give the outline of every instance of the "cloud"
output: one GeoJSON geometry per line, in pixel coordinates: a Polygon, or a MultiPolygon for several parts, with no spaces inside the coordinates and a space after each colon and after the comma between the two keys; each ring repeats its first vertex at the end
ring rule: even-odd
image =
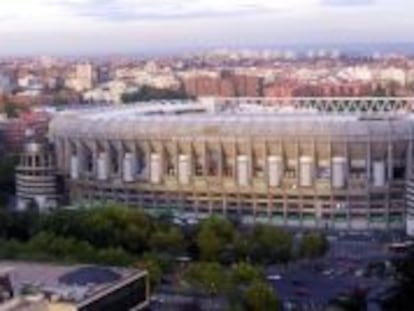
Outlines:
{"type": "Polygon", "coordinates": [[[82,53],[137,52],[145,50],[172,51],[184,49],[193,50],[209,47],[236,46],[255,46],[272,47],[287,43],[327,42],[329,44],[337,42],[414,41],[414,21],[412,14],[414,7],[414,0],[206,0],[9,0],[2,0],[0,4],[0,40],[2,48],[0,53],[18,52],[28,53],[67,52],[82,53]]]}
{"type": "Polygon", "coordinates": [[[10,20],[14,17],[10,16],[0,16],[0,22],[5,22],[10,20]]]}
{"type": "Polygon", "coordinates": [[[327,6],[336,6],[340,7],[355,6],[363,6],[376,4],[376,0],[322,0],[322,5],[327,6]]]}
{"type": "MultiPolygon", "coordinates": [[[[66,0],[62,1],[58,0],[54,0],[54,5],[62,7],[76,15],[112,21],[125,21],[155,19],[178,19],[208,17],[232,16],[256,14],[273,13],[286,10],[286,5],[266,3],[268,1],[240,0],[194,0],[190,1],[184,0],[83,0],[66,0]]],[[[315,0],[291,0],[294,2],[311,2],[315,0]]]]}

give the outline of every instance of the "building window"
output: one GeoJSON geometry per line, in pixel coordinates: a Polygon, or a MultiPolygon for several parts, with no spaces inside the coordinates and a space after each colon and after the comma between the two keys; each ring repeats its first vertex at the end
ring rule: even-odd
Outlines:
{"type": "Polygon", "coordinates": [[[117,174],[118,174],[120,170],[119,165],[119,153],[117,149],[113,147],[111,147],[110,150],[110,161],[111,165],[112,173],[117,174]]]}
{"type": "Polygon", "coordinates": [[[167,175],[170,176],[175,176],[175,167],[174,163],[175,165],[174,160],[175,160],[173,154],[167,150],[166,150],[164,154],[165,154],[166,172],[167,175]]]}
{"type": "Polygon", "coordinates": [[[146,167],[146,159],[145,154],[142,150],[138,148],[136,152],[136,172],[139,176],[140,175],[144,174],[146,167]]]}
{"type": "Polygon", "coordinates": [[[233,166],[232,159],[231,155],[227,154],[224,154],[223,157],[223,175],[226,177],[233,177],[234,173],[233,170],[233,166]]]}
{"type": "Polygon", "coordinates": [[[92,173],[93,169],[93,164],[94,160],[92,151],[89,148],[85,147],[85,168],[88,173],[92,173]]]}
{"type": "Polygon", "coordinates": [[[204,171],[203,158],[201,154],[197,152],[196,151],[193,155],[194,159],[193,166],[194,164],[194,174],[199,177],[204,175],[204,171]]]}
{"type": "Polygon", "coordinates": [[[209,176],[216,176],[218,175],[220,159],[220,153],[218,150],[208,149],[207,152],[207,172],[209,176]]]}

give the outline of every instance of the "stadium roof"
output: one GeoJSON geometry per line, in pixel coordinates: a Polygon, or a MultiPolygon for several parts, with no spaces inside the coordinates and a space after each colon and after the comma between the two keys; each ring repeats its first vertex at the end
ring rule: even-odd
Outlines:
{"type": "MultiPolygon", "coordinates": [[[[262,103],[257,100],[227,99],[205,99],[198,101],[162,101],[100,108],[68,110],[57,115],[52,121],[50,127],[51,136],[77,137],[101,139],[136,139],[140,137],[186,137],[194,139],[220,136],[224,138],[245,137],[266,137],[271,136],[296,137],[300,136],[327,137],[364,137],[369,136],[373,138],[408,139],[414,128],[414,120],[412,114],[401,108],[402,104],[393,99],[388,100],[397,106],[389,107],[386,101],[382,100],[383,110],[379,109],[379,103],[375,102],[378,111],[364,111],[364,109],[352,111],[322,110],[317,104],[319,99],[309,98],[298,101],[286,100],[285,105],[272,105],[264,98],[262,103]]],[[[358,103],[366,105],[367,99],[354,98],[348,100],[347,104],[353,107],[358,103]]],[[[322,104],[327,107],[329,103],[325,97],[322,104]]],[[[332,99],[331,105],[339,105],[336,99],[332,99]]]]}

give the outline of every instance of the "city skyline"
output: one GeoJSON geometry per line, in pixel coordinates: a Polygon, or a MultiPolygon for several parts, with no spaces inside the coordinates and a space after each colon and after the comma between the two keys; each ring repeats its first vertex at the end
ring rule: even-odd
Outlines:
{"type": "Polygon", "coordinates": [[[241,48],[271,47],[296,44],[301,45],[344,45],[358,43],[372,44],[404,42],[414,42],[414,37],[409,30],[414,28],[414,21],[410,16],[414,6],[409,0],[302,0],[280,1],[253,0],[207,1],[159,0],[155,1],[143,0],[18,0],[11,2],[0,3],[0,39],[2,46],[0,54],[7,55],[20,54],[75,54],[140,53],[163,53],[189,51],[220,47],[241,48]]]}

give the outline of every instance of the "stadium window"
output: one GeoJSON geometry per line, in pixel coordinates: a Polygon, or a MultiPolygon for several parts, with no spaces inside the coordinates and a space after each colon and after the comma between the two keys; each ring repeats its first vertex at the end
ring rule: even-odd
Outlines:
{"type": "Polygon", "coordinates": [[[207,151],[207,171],[209,176],[217,176],[219,168],[220,156],[220,154],[218,150],[210,149],[210,147],[207,151]]]}
{"type": "Polygon", "coordinates": [[[114,174],[118,174],[119,172],[119,154],[117,149],[113,147],[111,147],[110,150],[110,160],[112,171],[114,174]]]}

